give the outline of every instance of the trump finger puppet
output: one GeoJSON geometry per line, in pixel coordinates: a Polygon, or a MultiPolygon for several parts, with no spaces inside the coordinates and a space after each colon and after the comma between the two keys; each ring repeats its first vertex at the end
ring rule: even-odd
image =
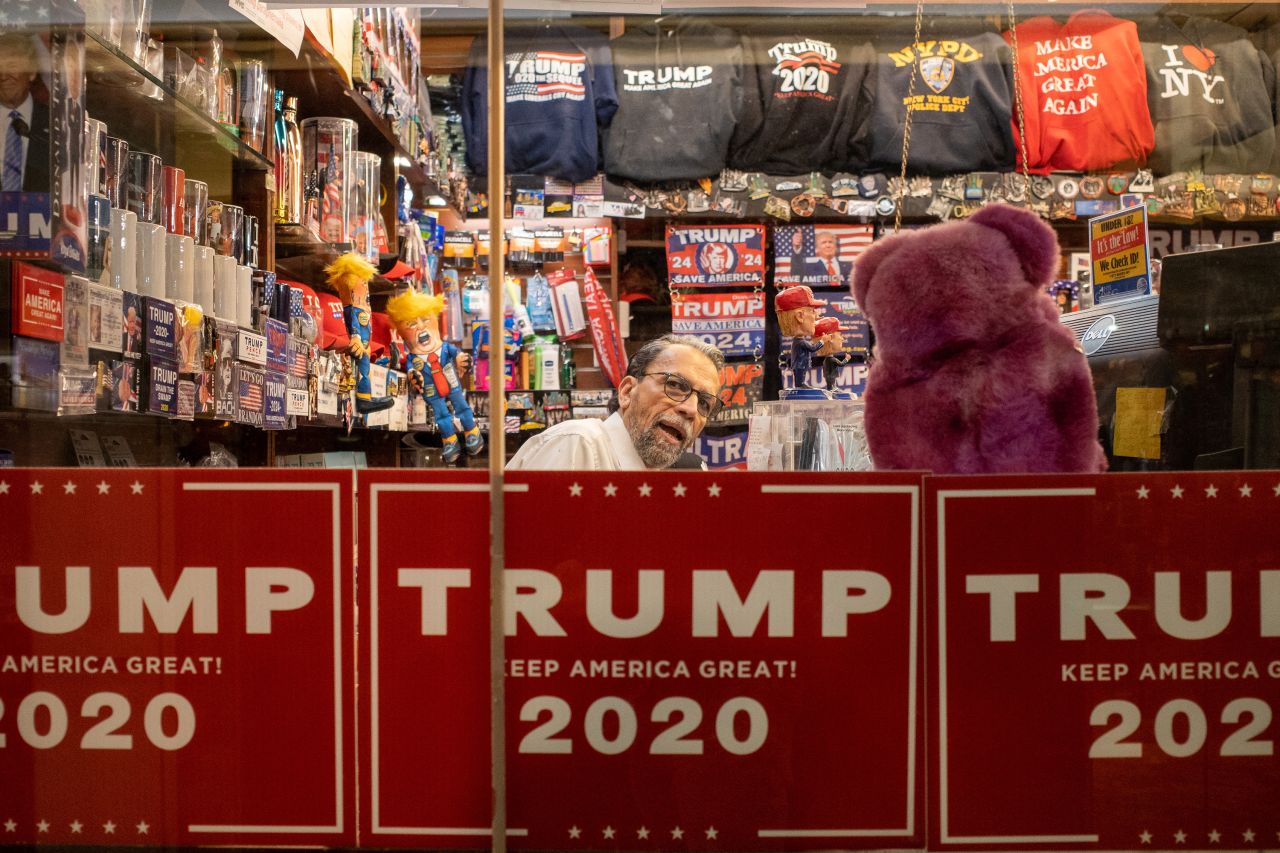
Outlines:
{"type": "Polygon", "coordinates": [[[819,311],[825,307],[824,303],[815,299],[811,289],[806,286],[793,286],[780,292],[775,299],[775,310],[782,334],[792,338],[790,352],[783,357],[785,367],[790,369],[792,376],[792,388],[782,390],[780,396],[782,400],[807,399],[827,399],[824,392],[809,385],[808,374],[812,364],[813,355],[822,348],[821,342],[812,340],[819,311]]]}
{"type": "Polygon", "coordinates": [[[963,220],[899,234],[876,242],[855,265],[854,295],[875,331],[876,349],[864,396],[867,439],[877,469],[925,469],[941,473],[1099,472],[1106,469],[1106,458],[1097,440],[1098,422],[1090,368],[1071,331],[1060,323],[1058,309],[1045,290],[1059,268],[1060,254],[1055,232],[1034,213],[1005,205],[992,205],[963,220]]]}
{"type": "Polygon", "coordinates": [[[391,407],[395,401],[390,397],[373,397],[371,392],[370,365],[371,313],[369,297],[369,282],[376,273],[375,268],[364,258],[354,253],[345,253],[325,268],[328,283],[336,291],[343,303],[343,317],[349,336],[348,351],[355,360],[356,376],[356,411],[362,414],[380,411],[391,407]]]}
{"type": "Polygon", "coordinates": [[[412,383],[430,406],[443,438],[443,459],[447,464],[459,459],[464,446],[468,456],[476,456],[484,449],[484,441],[460,383],[459,372],[465,372],[470,365],[470,357],[453,344],[442,340],[439,327],[439,317],[444,308],[444,298],[411,291],[397,295],[388,301],[385,311],[404,340],[407,351],[406,368],[412,383]],[[463,446],[460,446],[454,420],[455,415],[463,425],[463,446]]]}
{"type": "Polygon", "coordinates": [[[850,392],[836,389],[836,379],[840,368],[849,363],[852,357],[844,348],[844,339],[839,327],[839,319],[835,317],[823,317],[815,323],[815,339],[821,344],[821,348],[817,351],[816,356],[822,359],[822,372],[825,390],[832,399],[854,399],[850,392]]]}

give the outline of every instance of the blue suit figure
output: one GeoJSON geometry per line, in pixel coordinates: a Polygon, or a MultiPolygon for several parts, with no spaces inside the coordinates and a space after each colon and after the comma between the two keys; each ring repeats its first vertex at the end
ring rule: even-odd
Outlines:
{"type": "Polygon", "coordinates": [[[793,373],[793,386],[798,388],[810,387],[807,377],[812,365],[812,356],[822,348],[822,341],[814,341],[801,337],[793,337],[790,365],[793,373]]]}
{"type": "MultiPolygon", "coordinates": [[[[814,334],[819,310],[826,307],[824,303],[814,298],[811,288],[804,286],[793,286],[780,292],[775,301],[775,309],[782,334],[792,337],[789,365],[793,375],[792,390],[808,389],[804,395],[784,394],[783,399],[811,396],[808,391],[817,392],[808,383],[807,376],[812,363],[813,354],[822,348],[822,342],[810,340],[814,334]]],[[[816,393],[816,398],[825,398],[825,394],[816,393]]]]}
{"type": "Polygon", "coordinates": [[[405,342],[408,351],[406,363],[411,383],[431,407],[435,421],[442,433],[444,462],[450,463],[458,459],[462,452],[454,422],[455,414],[462,423],[465,449],[469,456],[476,456],[484,449],[484,441],[462,388],[458,373],[469,368],[470,357],[453,344],[442,340],[439,330],[438,318],[444,307],[444,298],[410,291],[388,300],[386,311],[405,342]]]}
{"type": "Polygon", "coordinates": [[[356,410],[362,414],[379,411],[392,407],[394,399],[388,396],[372,397],[370,378],[370,356],[371,314],[368,283],[377,270],[357,253],[346,253],[325,268],[328,282],[336,291],[344,304],[344,320],[349,336],[348,352],[355,358],[357,380],[356,391],[356,410]]]}

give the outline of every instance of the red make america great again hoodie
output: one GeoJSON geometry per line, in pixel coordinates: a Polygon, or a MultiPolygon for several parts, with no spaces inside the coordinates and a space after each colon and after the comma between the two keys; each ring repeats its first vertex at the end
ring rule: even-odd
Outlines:
{"type": "MultiPolygon", "coordinates": [[[[1017,26],[1017,58],[1022,95],[1028,165],[1032,171],[1083,171],[1144,164],[1154,145],[1154,131],[1148,108],[1145,67],[1136,25],[1097,9],[1086,9],[1073,14],[1064,25],[1047,16],[1032,18],[1017,26]]],[[[1015,141],[1019,131],[1015,112],[1015,141]]],[[[1012,44],[1012,31],[1004,36],[1012,44]]]]}

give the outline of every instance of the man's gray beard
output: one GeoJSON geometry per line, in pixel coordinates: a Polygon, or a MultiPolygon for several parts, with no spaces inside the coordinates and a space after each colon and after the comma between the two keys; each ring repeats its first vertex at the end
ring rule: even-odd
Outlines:
{"type": "Polygon", "coordinates": [[[657,423],[642,432],[638,426],[628,423],[627,428],[636,451],[647,468],[665,469],[671,466],[692,444],[692,437],[678,446],[671,446],[663,436],[659,434],[657,423]]]}

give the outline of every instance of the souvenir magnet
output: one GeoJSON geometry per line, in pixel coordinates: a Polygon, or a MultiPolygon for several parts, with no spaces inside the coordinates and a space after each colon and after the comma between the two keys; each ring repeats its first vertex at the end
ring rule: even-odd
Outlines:
{"type": "Polygon", "coordinates": [[[1270,215],[1270,211],[1271,207],[1268,195],[1264,193],[1254,193],[1250,195],[1248,205],[1248,215],[1255,217],[1262,217],[1270,215]]]}
{"type": "Polygon", "coordinates": [[[1194,215],[1199,216],[1216,214],[1222,212],[1222,206],[1215,191],[1207,187],[1196,191],[1192,194],[1194,215]]]}
{"type": "Polygon", "coordinates": [[[804,189],[805,192],[816,197],[822,197],[828,195],[827,182],[823,175],[819,172],[813,172],[808,175],[804,189]]]}
{"type": "Polygon", "coordinates": [[[710,197],[708,193],[700,189],[688,192],[687,208],[689,213],[701,213],[710,210],[710,197]]]}
{"type": "Polygon", "coordinates": [[[1030,182],[1026,176],[1019,173],[1010,173],[1005,176],[1004,187],[1006,196],[1011,202],[1018,203],[1025,203],[1030,187],[1030,182]]]}
{"type": "Polygon", "coordinates": [[[1138,193],[1149,193],[1153,192],[1155,187],[1152,170],[1143,168],[1145,169],[1139,169],[1129,184],[1128,188],[1129,192],[1138,193]]]}
{"type": "Polygon", "coordinates": [[[847,214],[849,209],[850,202],[846,199],[840,198],[827,198],[825,197],[818,200],[822,205],[834,211],[839,214],[847,214]]]}
{"type": "Polygon", "coordinates": [[[1105,187],[1105,182],[1100,176],[1090,175],[1083,178],[1080,183],[1080,194],[1087,199],[1098,199],[1102,194],[1105,187]]]}
{"type": "Polygon", "coordinates": [[[748,185],[749,195],[751,199],[756,200],[768,197],[771,193],[765,175],[761,173],[752,173],[748,180],[748,185]]]}
{"type": "Polygon", "coordinates": [[[875,210],[878,215],[885,217],[893,215],[897,207],[897,205],[893,197],[889,195],[883,195],[875,202],[875,210]]]}
{"type": "Polygon", "coordinates": [[[888,179],[884,194],[896,200],[904,197],[906,188],[906,182],[900,177],[894,177],[888,179]]]}
{"type": "Polygon", "coordinates": [[[984,187],[981,175],[976,173],[972,173],[967,177],[964,190],[964,199],[968,201],[981,201],[984,196],[984,187]]]}
{"type": "Polygon", "coordinates": [[[831,186],[831,195],[838,197],[845,197],[859,195],[859,180],[851,177],[833,179],[831,186]]]}
{"type": "Polygon", "coordinates": [[[783,178],[774,183],[774,192],[796,192],[802,190],[804,186],[801,182],[790,178],[783,178]]]}
{"type": "Polygon", "coordinates": [[[1080,193],[1080,185],[1074,178],[1060,178],[1056,184],[1056,189],[1057,195],[1063,199],[1070,200],[1075,198],[1080,193]]]}
{"type": "Polygon", "coordinates": [[[965,180],[963,176],[955,175],[943,178],[938,191],[939,196],[948,199],[957,201],[963,199],[964,195],[964,186],[965,180]]]}
{"type": "Polygon", "coordinates": [[[1159,197],[1153,196],[1149,196],[1146,202],[1146,206],[1148,214],[1153,217],[1161,216],[1164,212],[1165,208],[1165,201],[1159,197]]]}
{"type": "Polygon", "coordinates": [[[679,215],[685,213],[688,207],[688,200],[684,194],[680,192],[674,192],[665,195],[662,202],[662,206],[664,210],[673,215],[679,215]]]}
{"type": "Polygon", "coordinates": [[[816,203],[814,197],[807,193],[801,193],[791,199],[790,205],[792,210],[797,216],[804,217],[812,216],[816,207],[816,203]]]}
{"type": "Polygon", "coordinates": [[[1233,222],[1238,221],[1243,218],[1246,212],[1246,205],[1244,201],[1237,196],[1229,196],[1223,206],[1223,214],[1226,219],[1233,222]]]}
{"type": "Polygon", "coordinates": [[[1054,182],[1046,176],[1040,175],[1036,175],[1031,177],[1031,193],[1036,199],[1047,200],[1054,194],[1054,182]]]}
{"type": "Polygon", "coordinates": [[[1251,192],[1256,193],[1268,193],[1273,189],[1274,183],[1274,176],[1269,174],[1254,174],[1251,179],[1251,192]]]}
{"type": "Polygon", "coordinates": [[[779,197],[770,195],[766,198],[764,209],[765,214],[786,221],[790,221],[791,217],[791,209],[789,204],[783,199],[779,197]]]}
{"type": "Polygon", "coordinates": [[[951,201],[941,197],[937,197],[932,200],[926,211],[926,214],[944,221],[950,218],[952,205],[951,201]]]}
{"type": "Polygon", "coordinates": [[[1119,196],[1126,192],[1130,183],[1127,175],[1123,173],[1111,173],[1107,179],[1107,189],[1113,195],[1119,196]]]}
{"type": "Polygon", "coordinates": [[[1055,220],[1060,219],[1075,219],[1073,202],[1066,200],[1060,200],[1053,203],[1050,210],[1050,218],[1055,220]]]}
{"type": "Polygon", "coordinates": [[[1191,192],[1179,192],[1173,194],[1167,199],[1164,210],[1164,214],[1170,217],[1189,220],[1194,218],[1194,202],[1191,192]]]}
{"type": "Polygon", "coordinates": [[[933,182],[929,177],[923,176],[917,176],[909,179],[908,186],[908,192],[911,197],[918,198],[927,198],[933,196],[933,182]]]}
{"type": "Polygon", "coordinates": [[[881,190],[881,176],[875,175],[864,175],[857,182],[857,193],[864,198],[874,198],[880,194],[881,190]]]}
{"type": "Polygon", "coordinates": [[[746,191],[748,184],[748,176],[746,172],[736,170],[726,169],[722,171],[719,180],[719,189],[725,192],[737,192],[746,191]]]}

